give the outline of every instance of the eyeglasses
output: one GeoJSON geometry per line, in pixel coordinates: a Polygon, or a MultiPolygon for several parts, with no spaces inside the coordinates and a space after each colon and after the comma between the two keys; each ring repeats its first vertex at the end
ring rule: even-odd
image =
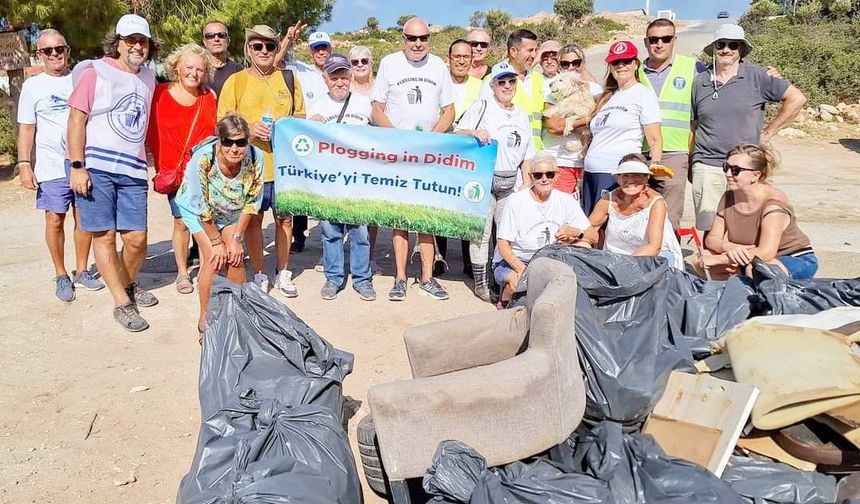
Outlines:
{"type": "Polygon", "coordinates": [[[577,59],[569,61],[561,60],[560,59],[559,64],[562,69],[574,68],[578,68],[581,67],[582,63],[582,59],[577,59]]]}
{"type": "Polygon", "coordinates": [[[409,42],[415,42],[420,40],[422,42],[426,42],[430,39],[430,34],[418,35],[413,35],[405,34],[404,32],[403,37],[409,42]]]}
{"type": "Polygon", "coordinates": [[[718,50],[721,50],[728,46],[729,50],[736,51],[740,48],[741,43],[738,41],[729,41],[719,40],[714,43],[714,47],[718,50]]]}
{"type": "Polygon", "coordinates": [[[278,45],[274,42],[256,42],[254,43],[250,43],[249,46],[252,50],[256,52],[261,52],[265,46],[266,52],[274,52],[278,45]]]}
{"type": "Polygon", "coordinates": [[[632,64],[634,60],[634,58],[624,58],[626,59],[621,59],[615,60],[610,63],[610,65],[614,67],[621,66],[628,66],[632,64]]]}
{"type": "Polygon", "coordinates": [[[532,178],[535,180],[540,180],[544,178],[545,177],[549,180],[553,180],[555,177],[557,173],[556,171],[548,171],[544,172],[532,172],[532,178]]]}
{"type": "Polygon", "coordinates": [[[133,47],[134,45],[148,46],[149,40],[146,36],[141,35],[137,36],[131,35],[133,36],[126,36],[121,38],[126,44],[133,47]]]}
{"type": "Polygon", "coordinates": [[[61,55],[65,53],[70,47],[66,45],[60,45],[62,46],[49,47],[41,48],[36,51],[46,56],[50,56],[55,53],[61,55]]]}
{"type": "Polygon", "coordinates": [[[558,54],[556,51],[545,51],[545,52],[541,54],[540,59],[556,59],[558,54]]]}
{"type": "Polygon", "coordinates": [[[449,59],[454,60],[467,60],[472,58],[472,54],[467,54],[463,55],[463,54],[458,55],[452,54],[453,55],[449,55],[449,59]]]}
{"type": "Polygon", "coordinates": [[[489,42],[475,41],[468,41],[469,45],[473,48],[481,48],[485,49],[489,48],[490,44],[489,42]]]}
{"type": "Polygon", "coordinates": [[[248,138],[241,138],[236,139],[224,138],[220,139],[221,146],[229,148],[233,146],[244,147],[248,146],[248,138]]]}
{"type": "Polygon", "coordinates": [[[723,165],[723,171],[731,173],[733,177],[737,177],[742,171],[758,171],[758,170],[746,168],[739,166],[730,164],[726,162],[723,165]]]}
{"type": "Polygon", "coordinates": [[[500,79],[496,80],[497,85],[502,86],[516,86],[516,85],[518,78],[516,77],[513,77],[505,79],[500,79]]]}
{"type": "Polygon", "coordinates": [[[229,39],[229,34],[226,32],[206,32],[208,33],[204,33],[203,37],[207,40],[211,40],[215,38],[225,39],[229,39]]]}
{"type": "Polygon", "coordinates": [[[369,65],[370,63],[370,59],[368,58],[363,58],[359,59],[354,59],[350,61],[352,65],[352,66],[365,65],[369,65]]]}
{"type": "Polygon", "coordinates": [[[647,39],[650,45],[654,45],[659,42],[663,42],[664,44],[668,44],[672,42],[675,37],[674,35],[670,36],[648,36],[647,39]]]}

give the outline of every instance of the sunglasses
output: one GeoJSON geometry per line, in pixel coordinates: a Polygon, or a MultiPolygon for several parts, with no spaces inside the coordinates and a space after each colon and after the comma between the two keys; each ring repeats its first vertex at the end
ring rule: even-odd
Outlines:
{"type": "Polygon", "coordinates": [[[46,56],[50,56],[55,53],[61,55],[65,53],[70,47],[62,44],[61,46],[49,47],[41,48],[36,51],[46,56]]]}
{"type": "Polygon", "coordinates": [[[236,139],[224,138],[220,139],[221,146],[229,148],[233,146],[244,147],[248,146],[248,138],[240,138],[236,139]]]}
{"type": "Polygon", "coordinates": [[[531,177],[535,180],[540,180],[544,178],[545,177],[549,180],[553,180],[555,177],[557,173],[556,171],[548,171],[544,172],[533,172],[531,177]]]}
{"type": "Polygon", "coordinates": [[[146,36],[127,36],[121,38],[127,45],[132,46],[139,45],[144,46],[148,46],[149,40],[146,36]]]}
{"type": "Polygon", "coordinates": [[[660,42],[667,44],[671,43],[675,37],[674,35],[670,36],[648,36],[647,39],[650,45],[654,45],[660,42]]]}
{"type": "Polygon", "coordinates": [[[504,79],[500,79],[496,80],[497,85],[502,86],[514,86],[515,88],[518,78],[516,77],[509,77],[511,78],[504,79]]]}
{"type": "Polygon", "coordinates": [[[228,33],[226,32],[206,32],[208,33],[204,33],[203,37],[207,40],[211,40],[217,38],[224,39],[228,39],[229,37],[228,33]]]}
{"type": "Polygon", "coordinates": [[[429,34],[419,35],[413,35],[405,34],[404,32],[403,37],[409,42],[415,42],[420,40],[422,42],[426,42],[429,40],[430,36],[429,34]]]}
{"type": "Polygon", "coordinates": [[[556,51],[545,51],[545,52],[541,54],[541,59],[556,59],[558,54],[556,51]]]}
{"type": "Polygon", "coordinates": [[[610,63],[610,65],[614,67],[621,66],[627,66],[631,65],[634,61],[634,58],[624,58],[626,59],[621,59],[615,60],[610,63]]]}
{"type": "Polygon", "coordinates": [[[256,52],[261,52],[265,46],[266,52],[274,52],[277,48],[277,44],[274,42],[264,42],[266,43],[258,42],[250,43],[249,46],[252,50],[256,52]]]}
{"type": "Polygon", "coordinates": [[[562,69],[574,68],[578,68],[581,67],[582,63],[582,59],[577,59],[569,61],[561,60],[560,59],[559,64],[562,69]]]}
{"type": "Polygon", "coordinates": [[[489,48],[490,44],[489,42],[475,41],[468,41],[469,45],[473,48],[481,48],[485,49],[489,48]]]}
{"type": "Polygon", "coordinates": [[[369,58],[362,58],[360,59],[354,59],[350,61],[353,66],[363,65],[367,65],[371,63],[369,58]]]}
{"type": "Polygon", "coordinates": [[[755,172],[759,170],[745,168],[740,166],[730,164],[726,162],[723,165],[723,171],[731,173],[733,177],[737,177],[742,171],[751,171],[755,172]]]}
{"type": "Polygon", "coordinates": [[[741,43],[737,41],[728,41],[720,40],[716,42],[715,41],[714,46],[717,50],[721,50],[727,47],[732,51],[736,51],[741,47],[741,43]]]}

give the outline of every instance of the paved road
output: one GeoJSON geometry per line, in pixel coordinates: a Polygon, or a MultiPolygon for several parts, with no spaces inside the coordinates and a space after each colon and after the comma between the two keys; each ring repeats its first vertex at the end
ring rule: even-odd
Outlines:
{"type": "MultiPolygon", "coordinates": [[[[704,46],[710,42],[717,27],[726,22],[736,22],[736,20],[715,20],[686,21],[691,24],[677,33],[676,54],[695,55],[701,53],[704,46]]],[[[609,43],[587,48],[586,53],[586,59],[588,68],[601,83],[605,78],[607,69],[604,59],[608,51],[609,43]]],[[[639,36],[634,41],[640,53],[640,59],[644,60],[648,56],[643,41],[644,36],[639,36]]]]}

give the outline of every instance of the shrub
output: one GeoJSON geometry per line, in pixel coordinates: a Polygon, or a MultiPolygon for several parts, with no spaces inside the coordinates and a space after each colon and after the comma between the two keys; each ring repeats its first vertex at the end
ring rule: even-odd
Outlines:
{"type": "Polygon", "coordinates": [[[752,17],[765,17],[780,15],[780,7],[773,0],[756,0],[750,7],[747,14],[752,17]]]}
{"type": "Polygon", "coordinates": [[[0,105],[0,155],[7,154],[15,157],[17,154],[17,147],[16,140],[14,136],[14,131],[15,131],[9,110],[4,104],[0,105]]]}
{"type": "Polygon", "coordinates": [[[560,16],[568,23],[577,25],[581,24],[583,17],[592,13],[594,9],[593,0],[556,0],[553,8],[554,12],[560,16]]]}

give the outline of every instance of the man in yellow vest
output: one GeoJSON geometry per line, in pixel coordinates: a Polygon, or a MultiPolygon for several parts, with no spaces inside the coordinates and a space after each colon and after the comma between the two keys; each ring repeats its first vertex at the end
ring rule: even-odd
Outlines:
{"type": "MultiPolygon", "coordinates": [[[[508,62],[518,73],[517,89],[513,101],[514,105],[527,112],[532,132],[534,147],[537,152],[543,150],[543,145],[541,137],[543,125],[542,121],[545,95],[549,92],[547,81],[541,73],[532,69],[537,55],[538,43],[537,35],[528,29],[517,29],[508,36],[507,43],[508,62]]],[[[481,91],[480,98],[486,100],[493,100],[493,93],[490,87],[490,77],[485,77],[481,91]]]]}
{"type": "Polygon", "coordinates": [[[651,22],[647,27],[644,41],[649,56],[639,68],[639,81],[657,93],[661,112],[661,132],[663,140],[663,151],[662,164],[670,167],[674,172],[674,177],[662,179],[665,185],[662,191],[668,207],[668,217],[674,229],[678,228],[684,212],[685,194],[689,161],[691,130],[693,80],[698,73],[705,70],[705,66],[692,57],[673,53],[676,39],[674,23],[670,19],[660,18],[651,22]]]}

